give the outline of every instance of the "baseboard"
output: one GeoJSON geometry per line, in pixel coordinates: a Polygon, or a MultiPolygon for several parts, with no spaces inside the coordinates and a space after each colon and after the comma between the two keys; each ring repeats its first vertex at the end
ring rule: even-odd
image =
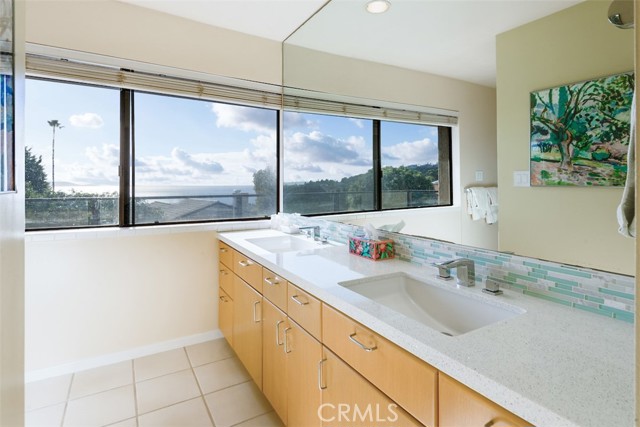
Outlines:
{"type": "Polygon", "coordinates": [[[125,351],[108,354],[96,357],[83,359],[73,362],[48,368],[31,371],[25,373],[25,383],[28,383],[49,378],[104,366],[120,362],[142,357],[157,353],[197,344],[222,337],[220,329],[153,344],[130,349],[125,351]]]}

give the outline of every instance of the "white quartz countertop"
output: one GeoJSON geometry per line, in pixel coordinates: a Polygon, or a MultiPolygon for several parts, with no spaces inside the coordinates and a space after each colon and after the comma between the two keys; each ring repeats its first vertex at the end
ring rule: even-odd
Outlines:
{"type": "MultiPolygon", "coordinates": [[[[432,282],[437,281],[437,268],[418,266],[399,260],[373,261],[349,254],[345,245],[293,252],[271,253],[251,243],[247,239],[285,235],[279,231],[262,229],[218,234],[221,240],[288,280],[447,374],[538,427],[571,427],[634,426],[634,386],[634,327],[627,323],[545,301],[508,290],[502,296],[489,296],[482,293],[480,284],[458,291],[472,293],[475,298],[485,298],[495,304],[507,304],[526,310],[524,314],[453,337],[442,334],[339,285],[343,281],[402,271],[432,282]]],[[[447,282],[451,287],[456,288],[455,282],[447,282]]]]}

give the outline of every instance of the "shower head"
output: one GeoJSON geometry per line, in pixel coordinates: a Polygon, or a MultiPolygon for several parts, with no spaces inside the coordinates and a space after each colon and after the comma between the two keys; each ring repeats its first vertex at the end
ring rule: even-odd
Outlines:
{"type": "Polygon", "coordinates": [[[608,21],[619,28],[623,29],[634,28],[634,7],[633,0],[613,0],[608,11],[608,21]]]}

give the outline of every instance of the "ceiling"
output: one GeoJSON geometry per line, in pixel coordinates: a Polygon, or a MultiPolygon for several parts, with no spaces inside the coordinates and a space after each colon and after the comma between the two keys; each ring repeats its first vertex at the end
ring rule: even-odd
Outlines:
{"type": "Polygon", "coordinates": [[[314,16],[288,39],[288,43],[336,54],[450,77],[488,86],[495,86],[496,60],[495,36],[503,32],[577,4],[583,0],[390,0],[392,4],[388,12],[374,16],[365,11],[366,0],[332,0],[322,8],[327,0],[119,0],[129,3],[204,23],[282,42],[311,16],[314,16]]]}

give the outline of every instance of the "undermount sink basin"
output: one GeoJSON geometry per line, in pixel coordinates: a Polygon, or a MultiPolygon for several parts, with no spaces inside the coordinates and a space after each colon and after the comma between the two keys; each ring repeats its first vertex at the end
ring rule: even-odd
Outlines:
{"type": "MultiPolygon", "coordinates": [[[[453,336],[460,335],[505,319],[509,319],[525,312],[525,310],[505,304],[495,304],[450,290],[429,284],[404,273],[394,273],[386,275],[341,282],[340,285],[348,289],[419,322],[446,335],[453,336]]],[[[455,284],[447,282],[447,286],[455,287],[455,284]]],[[[488,298],[501,298],[497,296],[488,298]]]]}
{"type": "Polygon", "coordinates": [[[299,251],[311,249],[319,249],[330,245],[327,243],[323,243],[307,239],[306,237],[300,237],[288,235],[283,236],[279,236],[256,238],[247,239],[248,242],[257,246],[269,252],[276,253],[299,251]]]}

